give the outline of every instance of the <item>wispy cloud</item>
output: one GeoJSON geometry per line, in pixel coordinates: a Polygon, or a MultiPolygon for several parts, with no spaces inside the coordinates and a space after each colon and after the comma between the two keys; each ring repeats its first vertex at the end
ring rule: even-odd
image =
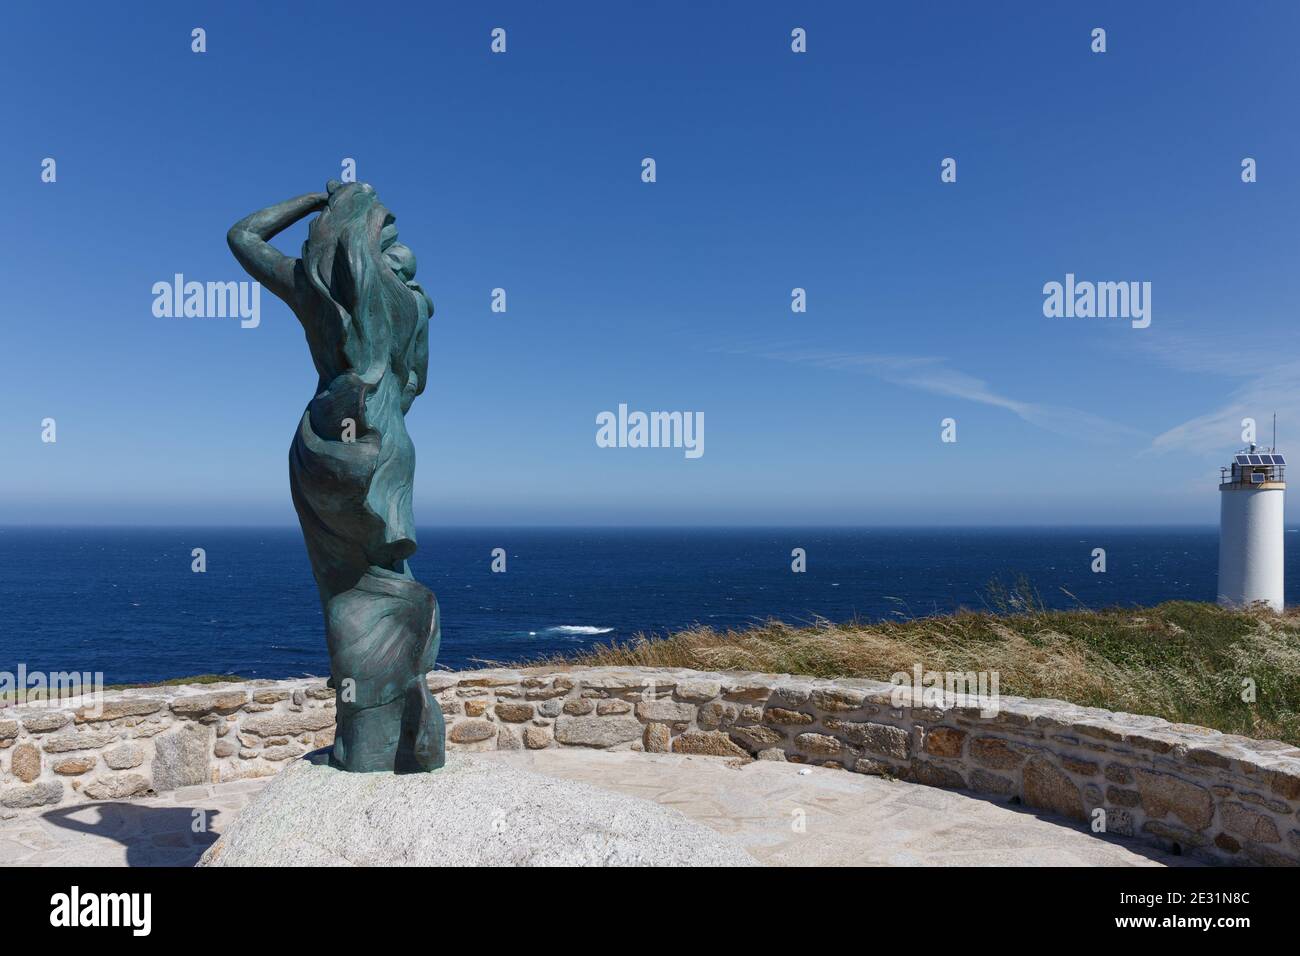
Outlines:
{"type": "Polygon", "coordinates": [[[1271,440],[1271,415],[1276,412],[1284,436],[1287,428],[1300,430],[1300,360],[1291,357],[1300,353],[1296,342],[1275,342],[1271,348],[1243,347],[1239,336],[1231,339],[1220,337],[1183,337],[1151,343],[1148,347],[1155,358],[1176,369],[1206,374],[1237,383],[1225,385],[1218,407],[1166,430],[1153,439],[1149,450],[1153,452],[1184,451],[1203,454],[1220,453],[1240,438],[1243,418],[1254,418],[1257,423],[1257,438],[1263,443],[1271,440]]]}
{"type": "Polygon", "coordinates": [[[1129,440],[1145,436],[1133,428],[1078,409],[1017,399],[1001,393],[984,380],[951,367],[945,358],[930,356],[908,356],[799,348],[769,347],[758,349],[722,349],[731,354],[756,355],[763,358],[828,369],[864,373],[893,384],[1003,409],[1038,427],[1075,438],[1090,438],[1101,441],[1129,440]]]}
{"type": "Polygon", "coordinates": [[[1228,391],[1222,404],[1217,408],[1188,420],[1161,433],[1152,440],[1151,450],[1155,452],[1180,450],[1203,453],[1216,452],[1237,441],[1241,435],[1243,418],[1254,418],[1257,423],[1257,438],[1262,444],[1270,441],[1272,413],[1276,413],[1284,435],[1287,429],[1300,429],[1300,363],[1287,363],[1257,370],[1251,378],[1228,391]]]}

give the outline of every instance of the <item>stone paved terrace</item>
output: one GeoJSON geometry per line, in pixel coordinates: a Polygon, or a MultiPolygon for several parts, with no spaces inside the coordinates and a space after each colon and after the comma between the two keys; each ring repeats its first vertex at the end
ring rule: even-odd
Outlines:
{"type": "MultiPolygon", "coordinates": [[[[963,793],[839,770],[768,761],[741,763],[727,758],[554,749],[494,753],[492,759],[658,802],[736,841],[761,863],[772,865],[1085,865],[1130,866],[1194,865],[1189,858],[1173,856],[1124,838],[1100,839],[1078,824],[963,793]]],[[[80,865],[189,866],[266,782],[266,778],[178,789],[157,797],[26,810],[0,824],[0,866],[73,866],[80,865]],[[208,810],[212,826],[207,834],[191,833],[195,809],[208,810]]]]}

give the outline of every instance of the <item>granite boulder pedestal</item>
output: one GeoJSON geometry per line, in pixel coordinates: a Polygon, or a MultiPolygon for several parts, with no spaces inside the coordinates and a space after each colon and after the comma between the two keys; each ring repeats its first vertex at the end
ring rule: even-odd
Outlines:
{"type": "Polygon", "coordinates": [[[198,862],[201,866],[757,866],[745,850],[673,809],[650,801],[502,764],[488,755],[453,753],[439,774],[347,773],[329,765],[326,751],[318,751],[288,766],[245,808],[198,862]]]}

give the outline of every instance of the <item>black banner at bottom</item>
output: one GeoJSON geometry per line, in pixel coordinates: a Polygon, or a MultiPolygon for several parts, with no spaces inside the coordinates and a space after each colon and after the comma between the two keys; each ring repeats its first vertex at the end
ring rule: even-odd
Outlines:
{"type": "Polygon", "coordinates": [[[122,943],[200,941],[237,934],[263,942],[304,941],[317,936],[337,945],[353,939],[373,945],[377,932],[400,932],[434,924],[446,930],[458,922],[488,928],[522,929],[521,923],[562,918],[574,929],[618,929],[670,920],[686,904],[707,924],[711,911],[730,934],[752,920],[756,929],[785,921],[805,926],[812,912],[831,923],[866,918],[883,933],[893,926],[912,934],[977,929],[996,931],[1044,929],[1076,939],[1199,935],[1227,942],[1240,932],[1287,929],[1294,922],[1295,874],[1286,870],[1255,868],[1016,869],[975,867],[942,869],[903,868],[821,872],[812,888],[803,872],[772,872],[758,880],[750,873],[691,871],[549,875],[443,869],[26,869],[5,871],[6,930],[11,939],[103,936],[122,943]]]}

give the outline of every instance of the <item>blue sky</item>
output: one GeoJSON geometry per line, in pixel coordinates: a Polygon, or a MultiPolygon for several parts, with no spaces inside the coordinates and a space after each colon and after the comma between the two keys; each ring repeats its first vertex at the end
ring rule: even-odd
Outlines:
{"type": "MultiPolygon", "coordinates": [[[[0,523],[292,523],[285,454],[316,380],[300,329],[287,308],[264,291],[258,329],[227,319],[155,318],[151,286],[178,273],[203,282],[246,278],[224,244],[227,227],[255,208],[324,186],[348,156],[394,212],[433,303],[430,385],[407,417],[418,455],[415,507],[420,524],[940,524],[1215,523],[1217,468],[1238,445],[1240,417],[1279,414],[1281,445],[1300,455],[1299,269],[1300,157],[1296,4],[911,4],[666,3],[365,5],[253,4],[11,5],[0,51],[8,228],[0,236],[6,278],[0,523]],[[1088,280],[1152,282],[1152,323],[1044,317],[1042,286],[1069,273],[1088,280]],[[597,448],[595,415],[618,407],[704,412],[706,452],[597,448]],[[507,29],[507,54],[489,53],[492,28],[507,29]],[[808,53],[790,52],[791,28],[807,29],[808,53]],[[1241,158],[1258,160],[1258,183],[1241,183],[1241,158]],[[942,158],[958,160],[957,183],[940,183],[942,158]],[[207,29],[208,53],[190,52],[193,27],[207,29]],[[508,312],[489,311],[492,288],[507,289],[508,312]],[[1090,30],[1107,29],[1107,53],[1090,52],[1090,30]],[[57,159],[57,183],[40,182],[42,158],[57,159]],[[794,286],[807,289],[808,312],[790,312],[794,286]],[[58,443],[40,442],[43,418],[56,418],[58,443]],[[957,419],[957,443],[939,441],[943,418],[957,419]],[[645,156],[657,160],[657,183],[640,181],[645,156]]],[[[276,242],[296,254],[306,232],[302,223],[276,242]]]]}

